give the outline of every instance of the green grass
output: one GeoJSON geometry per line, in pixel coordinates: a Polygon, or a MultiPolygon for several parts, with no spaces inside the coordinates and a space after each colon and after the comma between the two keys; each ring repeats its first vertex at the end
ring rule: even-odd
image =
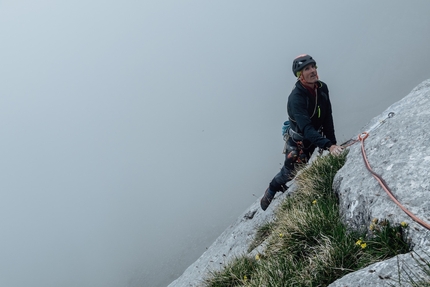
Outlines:
{"type": "Polygon", "coordinates": [[[338,200],[332,189],[334,175],[344,165],[346,158],[346,153],[336,157],[331,155],[319,158],[310,166],[301,170],[296,178],[299,189],[294,195],[286,198],[276,212],[276,219],[257,230],[255,240],[250,246],[248,251],[252,250],[263,242],[267,241],[267,249],[257,259],[245,255],[230,262],[222,270],[213,272],[205,281],[206,287],[227,286],[269,287],[292,286],[325,286],[350,272],[355,271],[375,262],[380,261],[399,254],[409,252],[411,248],[405,240],[404,229],[401,225],[392,225],[384,220],[372,223],[371,231],[366,230],[359,232],[348,230],[340,219],[338,200]]]}

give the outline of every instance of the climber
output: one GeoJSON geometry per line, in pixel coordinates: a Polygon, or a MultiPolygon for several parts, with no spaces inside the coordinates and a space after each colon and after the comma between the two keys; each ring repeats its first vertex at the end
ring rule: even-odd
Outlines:
{"type": "Polygon", "coordinates": [[[288,135],[286,139],[285,160],[284,164],[279,173],[273,178],[265,192],[260,202],[261,208],[265,211],[278,191],[285,192],[287,189],[286,183],[292,179],[295,166],[296,163],[305,163],[309,159],[316,147],[327,150],[334,155],[338,155],[342,153],[343,147],[336,145],[336,140],[332,115],[332,109],[329,97],[329,93],[327,85],[319,80],[317,70],[316,61],[310,56],[306,54],[302,54],[294,59],[292,67],[293,73],[297,80],[294,88],[288,97],[287,110],[290,126],[288,130],[288,135]]]}

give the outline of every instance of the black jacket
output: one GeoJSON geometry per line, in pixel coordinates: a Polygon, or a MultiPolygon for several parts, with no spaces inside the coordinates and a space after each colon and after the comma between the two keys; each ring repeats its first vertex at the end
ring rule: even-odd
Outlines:
{"type": "Polygon", "coordinates": [[[287,110],[289,117],[291,129],[304,137],[305,141],[321,148],[328,149],[332,144],[336,144],[331,103],[329,97],[329,93],[327,85],[320,81],[318,82],[317,95],[316,99],[299,81],[297,81],[294,88],[289,96],[287,106],[287,110]]]}

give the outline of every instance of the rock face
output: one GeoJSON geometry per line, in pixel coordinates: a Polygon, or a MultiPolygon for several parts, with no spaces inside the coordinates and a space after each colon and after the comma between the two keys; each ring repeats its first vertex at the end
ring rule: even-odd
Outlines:
{"type": "MultiPolygon", "coordinates": [[[[391,106],[379,116],[374,118],[364,130],[368,131],[369,137],[363,142],[369,163],[374,171],[382,177],[396,198],[404,207],[426,223],[430,225],[430,182],[429,178],[430,164],[430,132],[427,125],[430,121],[430,79],[418,85],[408,96],[391,106]]],[[[377,181],[366,168],[363,160],[360,142],[351,146],[345,166],[337,173],[334,183],[334,188],[339,197],[342,214],[345,223],[352,228],[357,229],[368,228],[373,218],[386,219],[393,223],[407,222],[409,226],[408,235],[416,249],[430,252],[430,231],[414,221],[398,206],[390,198],[377,181]]],[[[364,276],[359,283],[350,282],[340,285],[335,282],[329,286],[384,286],[375,283],[370,276],[364,276]]],[[[380,270],[387,269],[397,270],[397,260],[393,259],[370,266],[376,273],[380,270]]],[[[401,256],[406,265],[412,265],[416,263],[411,256],[401,256]]],[[[348,280],[344,277],[341,282],[348,280]]]]}
{"type": "MultiPolygon", "coordinates": [[[[383,178],[399,202],[412,212],[430,224],[430,182],[429,178],[430,164],[430,132],[427,125],[430,121],[430,81],[425,81],[418,86],[407,96],[387,109],[381,116],[374,118],[364,130],[369,130],[369,136],[364,142],[365,149],[368,160],[373,170],[383,178]],[[388,113],[395,113],[392,117],[388,118],[388,113]],[[386,120],[382,124],[380,120],[386,120]]],[[[430,246],[430,233],[420,225],[416,223],[393,202],[366,168],[363,161],[360,142],[351,146],[345,166],[337,173],[334,184],[335,190],[338,193],[343,217],[347,224],[356,229],[368,227],[373,218],[385,218],[394,223],[409,222],[411,229],[411,237],[414,243],[423,246],[430,246]]]]}
{"type": "MultiPolygon", "coordinates": [[[[426,223],[430,224],[430,182],[428,174],[430,170],[430,132],[427,125],[430,121],[430,79],[420,84],[407,96],[391,106],[379,116],[375,117],[364,129],[369,135],[364,144],[368,160],[373,170],[383,178],[394,195],[401,204],[426,223]]],[[[361,143],[356,143],[350,147],[346,163],[336,176],[333,187],[339,198],[343,221],[353,229],[368,228],[373,218],[387,219],[394,224],[404,222],[409,224],[408,235],[413,244],[416,253],[401,255],[388,260],[371,265],[359,271],[351,273],[332,283],[328,287],[391,286],[409,286],[406,279],[397,271],[416,267],[419,263],[417,256],[428,258],[430,254],[430,231],[414,221],[393,202],[365,166],[361,152],[361,143]]],[[[168,287],[202,286],[203,280],[211,270],[219,270],[227,262],[237,256],[248,253],[247,248],[252,241],[258,227],[271,220],[277,207],[283,198],[296,190],[294,183],[285,194],[279,194],[265,212],[260,209],[258,200],[209,247],[207,251],[168,287]]],[[[264,248],[264,244],[253,251],[257,252],[264,248]]],[[[414,269],[417,277],[421,275],[419,270],[414,269]]]]}

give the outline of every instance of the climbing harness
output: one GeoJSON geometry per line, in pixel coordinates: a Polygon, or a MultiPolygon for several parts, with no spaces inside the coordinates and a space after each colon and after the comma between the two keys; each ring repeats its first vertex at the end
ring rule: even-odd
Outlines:
{"type": "Polygon", "coordinates": [[[296,163],[300,164],[307,163],[308,159],[308,158],[305,152],[304,153],[304,148],[305,148],[302,141],[295,141],[295,142],[297,146],[293,146],[289,145],[286,141],[284,148],[284,153],[288,159],[296,163]]]}
{"type": "MultiPolygon", "coordinates": [[[[391,199],[408,215],[415,221],[419,224],[426,228],[430,230],[430,224],[427,223],[422,220],[416,216],[402,205],[395,197],[386,183],[378,174],[373,171],[368,161],[365,150],[364,143],[365,139],[369,136],[368,132],[364,132],[358,136],[358,141],[361,141],[361,148],[362,154],[366,167],[369,171],[375,178],[391,199]]],[[[391,117],[393,116],[392,114],[391,117]]]]}
{"type": "Polygon", "coordinates": [[[298,141],[297,143],[296,141],[297,147],[297,151],[298,153],[296,154],[297,158],[296,162],[300,164],[307,163],[308,160],[306,154],[304,152],[304,146],[302,141],[298,141]]]}

